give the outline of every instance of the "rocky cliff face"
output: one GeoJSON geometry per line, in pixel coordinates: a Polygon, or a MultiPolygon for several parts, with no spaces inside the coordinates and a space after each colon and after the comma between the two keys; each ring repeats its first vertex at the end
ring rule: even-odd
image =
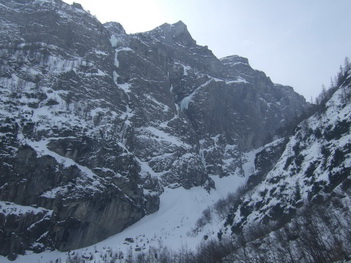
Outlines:
{"type": "Polygon", "coordinates": [[[348,211],[347,204],[350,200],[351,146],[351,71],[345,73],[341,86],[336,89],[331,97],[319,111],[299,124],[288,141],[279,140],[264,147],[256,154],[255,165],[256,171],[249,179],[244,193],[232,209],[227,219],[226,224],[234,234],[248,231],[254,225],[262,224],[272,226],[276,229],[290,221],[301,207],[313,207],[318,205],[321,209],[335,206],[329,214],[343,215],[343,211],[348,211]]]}
{"type": "Polygon", "coordinates": [[[67,5],[59,0],[1,1],[0,22],[2,26],[0,33],[0,153],[1,243],[8,245],[1,247],[0,254],[23,253],[26,248],[39,252],[47,248],[66,250],[90,245],[122,230],[147,214],[157,211],[163,187],[185,187],[202,186],[210,189],[216,186],[209,176],[226,176],[241,170],[241,152],[263,145],[274,135],[276,130],[303,112],[308,106],[303,97],[295,93],[292,88],[275,84],[262,72],[253,70],[245,58],[233,56],[218,60],[207,47],[198,46],[182,21],[172,25],[165,24],[149,32],[132,35],[127,35],[119,23],[102,24],[77,4],[67,5]]]}

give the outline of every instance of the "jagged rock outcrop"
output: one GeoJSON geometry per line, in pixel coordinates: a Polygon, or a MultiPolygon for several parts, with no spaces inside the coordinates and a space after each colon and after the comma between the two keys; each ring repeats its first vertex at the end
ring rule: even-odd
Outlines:
{"type": "MultiPolygon", "coordinates": [[[[288,141],[280,140],[266,146],[257,154],[255,163],[256,171],[249,179],[240,201],[234,205],[226,221],[226,228],[237,234],[249,231],[251,226],[260,224],[271,226],[276,229],[290,221],[295,215],[298,209],[306,206],[312,207],[318,204],[322,210],[324,206],[336,206],[335,210],[340,209],[339,213],[345,209],[344,204],[350,201],[349,189],[350,185],[351,163],[351,71],[345,73],[345,78],[341,85],[332,91],[334,92],[329,100],[315,114],[301,122],[296,128],[293,134],[288,141]]],[[[331,210],[330,214],[335,213],[331,210]]]]}
{"type": "Polygon", "coordinates": [[[22,253],[26,248],[38,251],[49,248],[67,250],[92,244],[122,230],[147,214],[157,211],[163,187],[179,187],[190,188],[194,186],[215,187],[209,175],[224,176],[240,172],[242,152],[262,145],[274,135],[277,129],[301,113],[308,105],[303,98],[288,87],[276,85],[262,72],[251,69],[246,58],[234,56],[218,60],[207,47],[198,46],[183,23],[165,24],[149,32],[131,35],[127,35],[119,23],[102,24],[77,4],[67,5],[59,0],[1,1],[0,22],[2,26],[0,33],[0,190],[2,211],[11,211],[5,215],[0,240],[10,244],[1,250],[1,254],[22,253]],[[22,241],[24,230],[44,223],[46,231],[32,231],[28,240],[22,241]],[[17,213],[23,207],[41,209],[46,212],[17,213]],[[7,227],[8,223],[18,225],[12,228],[7,227]]]}

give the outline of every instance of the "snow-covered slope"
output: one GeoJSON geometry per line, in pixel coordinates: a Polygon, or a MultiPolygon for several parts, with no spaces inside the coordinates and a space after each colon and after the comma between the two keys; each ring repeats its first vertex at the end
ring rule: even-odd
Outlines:
{"type": "Polygon", "coordinates": [[[312,116],[300,123],[286,145],[285,149],[271,170],[261,176],[261,181],[247,190],[247,194],[243,196],[240,203],[235,206],[229,216],[226,224],[232,227],[230,232],[237,233],[255,223],[276,224],[289,221],[300,207],[310,203],[324,203],[333,193],[334,189],[347,181],[351,174],[351,106],[350,99],[351,79],[350,71],[344,82],[335,92],[322,109],[312,116]]]}
{"type": "MultiPolygon", "coordinates": [[[[185,250],[189,250],[195,252],[198,245],[204,240],[204,236],[210,236],[221,227],[221,222],[213,218],[212,226],[199,232],[195,231],[196,227],[195,223],[206,208],[214,204],[219,200],[225,198],[228,194],[233,192],[240,186],[244,184],[245,178],[237,176],[231,176],[222,178],[214,177],[216,185],[216,189],[209,192],[201,187],[194,187],[188,190],[181,188],[172,189],[166,188],[160,197],[161,201],[159,210],[153,214],[145,217],[135,224],[129,227],[122,232],[105,240],[88,247],[68,252],[63,252],[55,251],[36,254],[28,251],[26,255],[17,257],[16,262],[64,262],[70,257],[76,256],[86,262],[107,262],[114,259],[118,262],[123,262],[129,258],[132,253],[135,260],[139,253],[149,253],[149,251],[156,251],[153,253],[160,253],[164,247],[175,252],[185,250]]],[[[0,257],[3,262],[10,262],[5,257],[0,257]]],[[[36,209],[37,214],[43,211],[40,209],[36,209]]],[[[7,211],[14,207],[9,205],[7,211]]]]}
{"type": "MultiPolygon", "coordinates": [[[[261,174],[256,173],[249,178],[240,200],[233,203],[232,209],[222,229],[231,240],[231,251],[223,256],[226,262],[319,262],[350,262],[351,248],[350,230],[351,218],[350,209],[351,197],[351,70],[348,62],[338,75],[337,82],[339,86],[335,86],[322,95],[324,102],[320,105],[317,113],[300,123],[287,143],[283,152],[268,172],[261,174]]],[[[277,156],[268,149],[263,160],[268,160],[270,156],[277,156]]],[[[261,157],[256,154],[256,161],[261,157]]]]}

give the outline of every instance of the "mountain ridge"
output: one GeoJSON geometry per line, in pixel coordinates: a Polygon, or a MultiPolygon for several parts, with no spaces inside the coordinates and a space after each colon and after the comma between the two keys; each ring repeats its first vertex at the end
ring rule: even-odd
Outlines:
{"type": "Polygon", "coordinates": [[[161,195],[165,188],[181,188],[203,187],[209,191],[216,187],[212,177],[243,176],[243,153],[263,145],[275,136],[276,131],[310,107],[302,96],[283,86],[276,85],[262,72],[251,69],[246,58],[234,57],[220,60],[206,47],[196,45],[184,23],[166,24],[148,32],[128,35],[119,23],[107,23],[103,25],[78,4],[68,5],[59,0],[51,1],[1,1],[1,23],[5,25],[1,32],[0,90],[1,94],[1,164],[1,201],[28,207],[42,207],[43,210],[30,209],[25,213],[3,214],[3,220],[12,226],[5,227],[2,242],[8,244],[0,250],[1,255],[23,254],[27,249],[39,252],[48,249],[69,250],[90,245],[121,231],[159,208],[161,195]],[[242,63],[230,63],[234,59],[242,63]]]}

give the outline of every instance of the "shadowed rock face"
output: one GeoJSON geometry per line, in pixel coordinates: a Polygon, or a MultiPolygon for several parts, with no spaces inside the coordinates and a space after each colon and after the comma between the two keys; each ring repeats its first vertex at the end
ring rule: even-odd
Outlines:
{"type": "Polygon", "coordinates": [[[39,252],[45,248],[67,250],[89,245],[121,231],[147,214],[157,211],[163,187],[183,187],[187,189],[196,186],[215,187],[209,175],[224,176],[241,173],[241,152],[263,145],[276,129],[288,122],[308,107],[304,99],[288,87],[276,85],[262,72],[251,69],[246,58],[234,56],[218,60],[208,48],[196,45],[184,23],[166,24],[146,33],[127,35],[119,23],[102,24],[76,4],[70,6],[58,0],[36,1],[1,1],[0,22],[3,26],[0,32],[0,188],[1,205],[3,210],[0,242],[9,244],[0,251],[2,255],[21,253],[27,248],[39,252]]]}

